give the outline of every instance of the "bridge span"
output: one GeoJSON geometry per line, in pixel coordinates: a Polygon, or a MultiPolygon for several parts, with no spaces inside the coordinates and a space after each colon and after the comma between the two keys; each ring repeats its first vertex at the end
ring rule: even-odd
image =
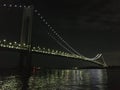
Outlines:
{"type": "Polygon", "coordinates": [[[33,6],[27,6],[7,4],[3,4],[3,7],[12,8],[10,7],[19,8],[23,8],[23,14],[22,27],[21,31],[20,42],[11,42],[4,39],[0,41],[0,49],[1,51],[16,52],[20,54],[20,63],[21,65],[25,63],[27,64],[23,65],[23,67],[27,67],[28,69],[31,65],[31,63],[37,56],[37,59],[39,59],[40,66],[51,67],[84,67],[93,67],[91,66],[100,67],[107,67],[107,65],[104,60],[103,55],[101,53],[96,55],[95,57],[91,58],[86,57],[78,52],[61,37],[47,21],[41,15],[38,11],[39,10],[34,9],[33,6]],[[51,30],[52,34],[48,32],[48,35],[54,40],[63,48],[68,52],[65,52],[57,50],[46,48],[42,48],[38,46],[32,46],[31,42],[32,26],[32,20],[33,12],[36,13],[45,24],[51,30]],[[43,60],[42,58],[44,57],[48,59],[43,60]],[[56,39],[59,38],[59,40],[56,39]],[[61,41],[61,42],[59,41],[60,39],[61,41]],[[63,44],[64,42],[64,46],[63,44]],[[57,37],[54,37],[55,36],[57,37]],[[54,59],[55,58],[57,59],[54,59]],[[61,59],[58,59],[59,58],[61,59]]]}
{"type": "MultiPolygon", "coordinates": [[[[51,66],[52,68],[53,64],[54,64],[55,67],[59,66],[59,67],[61,66],[62,67],[66,65],[67,68],[69,66],[74,67],[107,67],[106,63],[104,62],[102,54],[99,54],[92,58],[88,58],[84,56],[80,55],[82,56],[76,55],[78,54],[73,54],[66,52],[56,50],[52,49],[41,48],[38,46],[36,47],[31,47],[31,49],[29,53],[33,55],[32,56],[38,60],[38,59],[41,61],[37,61],[41,63],[39,64],[42,65],[42,64],[47,67],[48,65],[48,67],[51,66]],[[43,57],[49,57],[47,58],[45,59],[47,60],[44,60],[45,58],[43,57]],[[57,62],[56,63],[56,65],[53,63],[57,62]],[[58,59],[59,57],[61,59],[58,59]],[[43,60],[40,59],[42,58],[43,60]],[[56,57],[57,59],[55,59],[56,57]],[[47,64],[48,63],[50,64],[47,64]],[[85,63],[87,64],[84,64],[85,63]],[[82,65],[83,64],[85,65],[82,65]]],[[[21,45],[20,43],[14,42],[9,42],[6,40],[1,40],[0,43],[0,51],[5,51],[20,53],[28,53],[28,45],[25,44],[25,43],[21,45]]]]}

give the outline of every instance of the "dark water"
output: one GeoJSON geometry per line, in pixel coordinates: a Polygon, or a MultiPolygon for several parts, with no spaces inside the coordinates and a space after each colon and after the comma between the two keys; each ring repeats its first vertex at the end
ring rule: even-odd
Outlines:
{"type": "MultiPolygon", "coordinates": [[[[117,75],[115,75],[113,74],[120,73],[120,70],[115,71],[113,70],[109,70],[109,72],[105,69],[88,69],[70,70],[41,70],[41,69],[35,72],[30,75],[19,75],[12,73],[6,74],[2,73],[0,76],[0,90],[120,90],[119,87],[115,86],[114,88],[112,81],[115,82],[114,79],[115,81],[114,77],[115,79],[117,75]],[[110,73],[111,71],[112,73],[112,74],[110,73]],[[111,88],[112,84],[113,86],[111,88]],[[107,75],[110,74],[112,75],[107,75]],[[111,78],[113,79],[109,79],[110,78],[111,78]]],[[[120,79],[116,79],[117,80],[119,80],[120,79]]],[[[117,77],[118,78],[119,78],[119,76],[117,77]]],[[[119,82],[118,85],[119,86],[119,82]]]]}

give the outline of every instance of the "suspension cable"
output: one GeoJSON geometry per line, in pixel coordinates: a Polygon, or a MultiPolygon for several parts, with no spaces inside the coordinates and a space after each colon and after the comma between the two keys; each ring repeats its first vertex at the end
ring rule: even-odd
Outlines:
{"type": "Polygon", "coordinates": [[[63,43],[68,47],[75,53],[80,56],[81,56],[81,54],[75,50],[72,46],[65,41],[55,30],[52,30],[52,31],[63,43]]]}
{"type": "Polygon", "coordinates": [[[49,33],[48,34],[49,36],[59,44],[59,45],[72,54],[75,54],[67,48],[54,37],[49,33]]]}

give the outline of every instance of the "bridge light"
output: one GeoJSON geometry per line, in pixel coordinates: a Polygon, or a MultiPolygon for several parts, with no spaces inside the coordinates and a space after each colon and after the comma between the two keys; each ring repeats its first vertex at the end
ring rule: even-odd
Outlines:
{"type": "Polygon", "coordinates": [[[1,48],[3,45],[4,44],[0,44],[1,48]]]}
{"type": "Polygon", "coordinates": [[[37,48],[33,47],[34,50],[37,48]]]}
{"type": "Polygon", "coordinates": [[[53,28],[52,31],[54,31],[54,34],[55,32],[53,28]]]}
{"type": "Polygon", "coordinates": [[[74,67],[74,69],[78,69],[78,67],[74,67]]]}
{"type": "Polygon", "coordinates": [[[39,45],[37,48],[40,49],[39,45]]]}
{"type": "Polygon", "coordinates": [[[54,51],[57,53],[58,53],[58,50],[54,51]]]}
{"type": "Polygon", "coordinates": [[[61,53],[61,51],[58,52],[61,53]]]}
{"type": "Polygon", "coordinates": [[[6,45],[3,45],[3,47],[6,47],[6,45]]]}
{"type": "Polygon", "coordinates": [[[52,27],[49,28],[52,29],[52,27]]]}
{"type": "Polygon", "coordinates": [[[21,8],[22,6],[23,5],[18,6],[21,8]]]}
{"type": "Polygon", "coordinates": [[[39,16],[40,16],[40,13],[36,14],[39,16]]]}
{"type": "Polygon", "coordinates": [[[15,49],[18,49],[18,47],[15,47],[15,49]]]}
{"type": "Polygon", "coordinates": [[[67,53],[64,53],[65,56],[67,56],[67,53]]]}
{"type": "Polygon", "coordinates": [[[52,49],[52,52],[54,52],[54,49],[52,49]]]}
{"type": "Polygon", "coordinates": [[[34,12],[39,12],[36,10],[34,10],[34,12]]]}
{"type": "Polygon", "coordinates": [[[11,41],[9,44],[10,45],[12,45],[11,41]]]}
{"type": "Polygon", "coordinates": [[[15,45],[17,42],[14,42],[15,45]]]}
{"type": "Polygon", "coordinates": [[[45,48],[42,49],[45,50],[45,48]]]}
{"type": "Polygon", "coordinates": [[[28,6],[29,9],[31,6],[28,6]]]}
{"type": "Polygon", "coordinates": [[[19,48],[21,45],[22,44],[18,44],[19,48]]]}
{"type": "Polygon", "coordinates": [[[6,45],[7,49],[9,46],[10,45],[6,45]]]}
{"type": "Polygon", "coordinates": [[[38,49],[41,50],[41,49],[38,45],[38,49]]]}
{"type": "Polygon", "coordinates": [[[9,7],[12,7],[12,4],[10,4],[9,7]]]}
{"type": "Polygon", "coordinates": [[[14,7],[17,7],[17,5],[14,5],[14,7]]]}
{"type": "Polygon", "coordinates": [[[11,46],[11,48],[14,48],[14,46],[11,46]]]}
{"type": "Polygon", "coordinates": [[[50,52],[50,49],[48,49],[48,52],[50,52]]]}
{"type": "Polygon", "coordinates": [[[43,19],[42,15],[40,18],[43,19]]]}
{"type": "Polygon", "coordinates": [[[47,26],[50,27],[50,25],[47,26]]]}
{"type": "Polygon", "coordinates": [[[3,6],[6,6],[6,4],[3,4],[3,6]]]}
{"type": "Polygon", "coordinates": [[[60,53],[63,55],[64,55],[64,52],[60,53]]]}
{"type": "Polygon", "coordinates": [[[48,24],[48,22],[45,22],[45,24],[48,24]]]}
{"type": "Polygon", "coordinates": [[[6,42],[5,38],[3,41],[4,42],[6,42]]]}
{"type": "Polygon", "coordinates": [[[23,43],[24,46],[27,44],[23,43]]]}
{"type": "Polygon", "coordinates": [[[45,19],[43,19],[43,22],[45,22],[45,19]]]}

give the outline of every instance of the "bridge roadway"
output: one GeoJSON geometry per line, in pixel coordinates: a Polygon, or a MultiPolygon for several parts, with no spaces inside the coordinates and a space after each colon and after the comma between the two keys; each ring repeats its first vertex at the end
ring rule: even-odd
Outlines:
{"type": "Polygon", "coordinates": [[[45,62],[43,63],[47,63],[52,64],[49,66],[52,66],[53,63],[59,66],[64,64],[64,63],[69,66],[68,63],[73,63],[69,65],[73,67],[76,67],[74,66],[78,67],[82,66],[82,64],[86,63],[86,65],[84,66],[89,67],[89,64],[91,68],[92,66],[99,67],[105,67],[105,66],[104,64],[97,61],[87,60],[87,58],[83,56],[75,55],[77,54],[72,54],[60,51],[47,49],[43,48],[42,49],[38,46],[39,47],[31,47],[30,52],[28,49],[28,45],[24,44],[23,45],[19,44],[18,45],[15,41],[14,43],[9,42],[9,44],[6,40],[2,40],[2,43],[0,40],[0,51],[9,51],[21,53],[28,53],[32,54],[33,57],[36,56],[40,58],[41,59],[42,56],[47,57],[45,56],[46,54],[48,58],[49,55],[49,60],[45,60],[47,62],[42,61],[44,60],[41,61],[42,60],[38,61],[41,63],[45,62]],[[56,57],[58,58],[56,59],[61,58],[59,61],[56,61],[52,59],[56,57]],[[54,57],[52,58],[50,60],[50,57],[54,57]],[[40,55],[41,57],[39,57],[40,55]],[[55,62],[57,63],[54,63],[55,62]]]}

